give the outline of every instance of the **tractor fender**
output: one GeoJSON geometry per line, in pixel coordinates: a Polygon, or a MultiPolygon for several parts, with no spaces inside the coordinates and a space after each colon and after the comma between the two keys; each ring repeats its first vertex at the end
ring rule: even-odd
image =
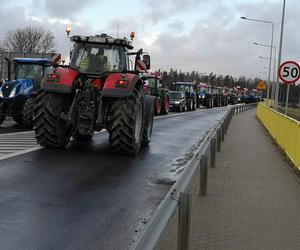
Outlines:
{"type": "Polygon", "coordinates": [[[53,68],[48,74],[43,77],[41,84],[41,89],[50,92],[67,93],[71,93],[73,88],[74,80],[78,77],[79,73],[77,70],[69,68],[53,68]]]}
{"type": "Polygon", "coordinates": [[[141,80],[138,76],[138,75],[130,73],[113,73],[108,76],[105,82],[102,92],[102,96],[105,97],[127,97],[131,95],[137,83],[138,84],[143,84],[141,80]]]}
{"type": "Polygon", "coordinates": [[[145,124],[148,124],[150,119],[151,114],[155,113],[153,112],[154,106],[155,97],[150,95],[145,95],[144,98],[144,102],[145,118],[145,124]]]}

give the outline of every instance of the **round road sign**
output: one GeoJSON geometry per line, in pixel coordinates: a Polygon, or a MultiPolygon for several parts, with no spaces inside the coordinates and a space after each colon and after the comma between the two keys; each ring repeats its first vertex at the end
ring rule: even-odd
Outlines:
{"type": "Polygon", "coordinates": [[[278,70],[278,73],[279,77],[284,83],[289,84],[294,83],[299,80],[300,76],[300,67],[298,63],[293,61],[286,61],[281,64],[278,70]]]}

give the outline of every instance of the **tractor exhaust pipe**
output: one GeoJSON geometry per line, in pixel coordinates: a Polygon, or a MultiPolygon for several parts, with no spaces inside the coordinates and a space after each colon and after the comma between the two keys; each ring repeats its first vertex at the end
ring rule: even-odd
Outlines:
{"type": "Polygon", "coordinates": [[[4,58],[6,62],[7,61],[8,76],[7,78],[10,82],[11,78],[11,64],[10,60],[6,57],[4,58]]]}

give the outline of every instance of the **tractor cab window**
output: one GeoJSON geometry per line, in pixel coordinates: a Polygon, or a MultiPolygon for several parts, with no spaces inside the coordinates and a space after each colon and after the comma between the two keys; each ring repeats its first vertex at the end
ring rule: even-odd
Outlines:
{"type": "Polygon", "coordinates": [[[75,45],[74,50],[72,54],[71,67],[76,68],[83,73],[100,74],[107,71],[113,72],[114,71],[119,71],[127,69],[127,59],[125,55],[125,48],[121,46],[108,45],[98,44],[86,44],[82,43],[75,45]]]}
{"type": "Polygon", "coordinates": [[[149,85],[149,87],[152,89],[156,89],[156,80],[154,78],[150,78],[148,79],[149,85]]]}
{"type": "Polygon", "coordinates": [[[33,79],[34,83],[40,83],[42,78],[44,74],[44,69],[43,65],[39,64],[33,64],[25,63],[23,64],[16,64],[15,71],[15,79],[33,79]]]}

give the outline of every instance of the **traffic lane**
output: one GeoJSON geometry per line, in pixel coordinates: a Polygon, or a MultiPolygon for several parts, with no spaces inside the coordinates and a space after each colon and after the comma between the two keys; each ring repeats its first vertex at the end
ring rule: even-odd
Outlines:
{"type": "Polygon", "coordinates": [[[170,117],[156,120],[154,124],[153,137],[150,147],[145,148],[135,157],[120,156],[110,152],[107,141],[108,137],[107,133],[99,133],[91,143],[81,144],[74,142],[66,150],[54,150],[44,149],[1,161],[0,170],[0,249],[52,249],[59,248],[82,249],[126,249],[139,234],[172,184],[163,181],[170,171],[172,163],[181,158],[206,132],[225,112],[225,108],[191,113],[186,115],[170,117]]]}

